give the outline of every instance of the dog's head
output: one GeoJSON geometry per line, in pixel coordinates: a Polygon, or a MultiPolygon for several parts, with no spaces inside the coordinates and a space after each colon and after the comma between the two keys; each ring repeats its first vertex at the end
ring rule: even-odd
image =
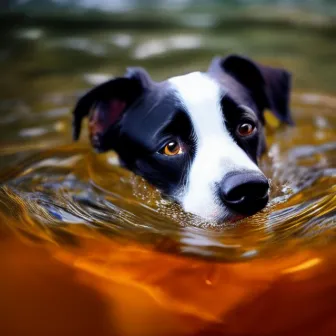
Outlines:
{"type": "Polygon", "coordinates": [[[283,122],[292,124],[289,110],[290,74],[284,70],[264,66],[237,55],[232,55],[225,58],[214,58],[207,72],[195,72],[172,78],[162,82],[154,82],[144,69],[138,68],[130,68],[124,77],[115,78],[92,89],[79,100],[74,111],[73,131],[75,140],[79,137],[82,119],[88,115],[91,143],[99,153],[114,149],[118,154],[121,162],[126,168],[143,177],[150,183],[181,204],[184,210],[208,219],[217,220],[229,219],[237,215],[252,215],[267,205],[269,186],[268,181],[257,165],[257,160],[265,149],[264,124],[263,110],[269,109],[283,122]]]}

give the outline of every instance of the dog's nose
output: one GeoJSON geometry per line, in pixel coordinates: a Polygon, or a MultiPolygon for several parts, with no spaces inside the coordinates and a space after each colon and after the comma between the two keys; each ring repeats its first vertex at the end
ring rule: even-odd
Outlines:
{"type": "Polygon", "coordinates": [[[244,215],[251,215],[259,211],[266,206],[268,199],[269,184],[267,180],[263,175],[256,173],[245,172],[243,173],[237,173],[229,175],[222,180],[220,187],[220,196],[225,205],[237,213],[244,215]]]}

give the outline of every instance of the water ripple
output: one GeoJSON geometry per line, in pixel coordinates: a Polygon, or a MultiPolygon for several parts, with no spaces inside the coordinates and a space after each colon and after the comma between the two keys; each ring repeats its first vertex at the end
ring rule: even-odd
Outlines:
{"type": "MultiPolygon", "coordinates": [[[[306,115],[297,118],[297,127],[290,129],[269,129],[269,150],[260,165],[270,179],[272,186],[271,200],[268,207],[254,216],[232,223],[210,223],[182,211],[179,206],[162,197],[159,192],[150,186],[142,179],[119,167],[116,154],[94,155],[86,145],[74,146],[57,146],[53,149],[41,151],[25,160],[13,170],[2,175],[3,182],[0,200],[10,200],[13,207],[17,209],[12,215],[20,218],[17,229],[27,235],[36,235],[43,239],[63,242],[66,237],[68,243],[76,243],[75,234],[70,238],[75,227],[82,227],[86,235],[93,230],[114,239],[127,239],[150,245],[161,251],[210,258],[230,260],[243,260],[262,256],[285,246],[310,243],[320,244],[333,239],[335,234],[336,206],[336,167],[336,135],[329,130],[334,129],[336,121],[332,114],[321,115],[317,123],[314,115],[310,117],[308,108],[306,115]],[[304,137],[308,130],[312,133],[317,129],[323,133],[323,137],[304,137]]],[[[52,118],[63,115],[65,110],[61,107],[46,114],[52,118]]],[[[28,136],[44,136],[32,131],[40,128],[21,129],[28,136]]],[[[305,98],[307,106],[312,105],[312,99],[305,98]]],[[[321,100],[315,97],[314,104],[321,100]]],[[[302,100],[299,95],[299,99],[302,109],[302,100]]]]}

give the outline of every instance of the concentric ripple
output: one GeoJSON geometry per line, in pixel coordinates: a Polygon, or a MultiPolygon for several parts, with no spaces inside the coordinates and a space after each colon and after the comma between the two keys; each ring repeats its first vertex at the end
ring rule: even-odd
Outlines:
{"type": "Polygon", "coordinates": [[[269,150],[261,164],[262,168],[270,178],[272,185],[271,201],[267,209],[254,216],[235,223],[209,223],[183,212],[179,206],[161,197],[160,193],[140,178],[119,167],[116,154],[97,155],[92,152],[87,145],[65,145],[30,156],[19,164],[12,173],[4,173],[1,200],[7,203],[12,215],[20,219],[17,229],[22,233],[54,240],[59,243],[76,236],[72,231],[75,226],[82,226],[82,233],[89,234],[93,230],[114,239],[124,239],[136,241],[166,252],[229,260],[252,258],[276,251],[286,245],[325,243],[334,238],[336,214],[336,136],[334,131],[336,119],[332,112],[336,107],[336,99],[328,97],[327,113],[316,117],[314,111],[323,107],[324,97],[318,96],[318,104],[313,105],[307,101],[307,94],[296,94],[293,103],[300,104],[302,112],[296,114],[297,127],[293,128],[268,128],[269,150]]]}

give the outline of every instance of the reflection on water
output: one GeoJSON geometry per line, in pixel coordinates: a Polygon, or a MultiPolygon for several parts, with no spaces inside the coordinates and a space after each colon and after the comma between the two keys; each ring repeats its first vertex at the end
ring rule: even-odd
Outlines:
{"type": "Polygon", "coordinates": [[[336,147],[335,44],[327,29],[305,31],[287,27],[275,29],[255,26],[251,28],[231,26],[226,29],[201,30],[169,28],[165,31],[106,29],[88,31],[17,27],[1,38],[1,50],[0,155],[0,267],[2,275],[0,281],[0,335],[78,335],[326,335],[336,333],[335,308],[335,279],[336,147]],[[125,66],[138,65],[147,67],[156,80],[200,68],[205,69],[213,55],[224,55],[230,52],[244,53],[266,63],[289,68],[294,74],[293,114],[297,125],[294,129],[282,127],[270,119],[267,131],[269,148],[260,165],[272,182],[271,203],[261,213],[233,224],[214,225],[183,213],[178,205],[171,203],[140,178],[120,168],[115,154],[94,155],[85,140],[78,144],[71,144],[70,127],[70,110],[78,96],[86,89],[124,71],[125,66]]]}

